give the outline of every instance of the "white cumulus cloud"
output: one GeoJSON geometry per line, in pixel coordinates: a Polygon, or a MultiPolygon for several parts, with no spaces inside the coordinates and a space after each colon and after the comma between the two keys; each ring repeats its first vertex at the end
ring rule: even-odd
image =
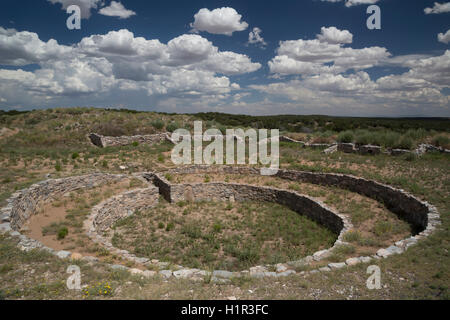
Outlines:
{"type": "Polygon", "coordinates": [[[121,2],[116,1],[112,1],[110,5],[99,10],[99,14],[107,16],[115,17],[119,17],[121,19],[126,19],[137,14],[134,11],[126,9],[121,2]]]}
{"type": "Polygon", "coordinates": [[[435,2],[433,7],[432,8],[428,8],[430,7],[424,9],[425,14],[438,14],[443,13],[450,12],[450,2],[442,3],[435,2]]]}
{"type": "Polygon", "coordinates": [[[317,35],[317,37],[320,41],[335,44],[348,44],[353,42],[353,35],[347,30],[340,30],[335,27],[331,27],[327,28],[322,26],[321,30],[321,34],[317,35]]]}
{"type": "Polygon", "coordinates": [[[218,8],[211,11],[209,9],[205,8],[200,9],[198,13],[194,17],[194,22],[190,24],[194,32],[199,32],[204,31],[213,34],[221,34],[231,36],[234,32],[246,30],[249,24],[244,21],[241,22],[242,15],[238,14],[238,13],[234,8],[226,7],[222,8],[218,8]]]}
{"type": "Polygon", "coordinates": [[[262,31],[260,28],[256,27],[254,27],[252,31],[249,33],[249,37],[248,42],[250,44],[261,45],[259,46],[265,47],[267,44],[264,39],[261,35],[262,31]]]}
{"type": "Polygon", "coordinates": [[[100,4],[102,4],[102,0],[47,0],[50,2],[54,4],[59,3],[62,5],[62,9],[66,10],[69,6],[73,5],[77,5],[80,7],[81,11],[81,17],[84,19],[89,19],[91,15],[91,9],[97,9],[100,4]]]}
{"type": "Polygon", "coordinates": [[[446,44],[450,43],[450,28],[445,34],[443,33],[439,33],[438,36],[438,41],[446,44]]]}

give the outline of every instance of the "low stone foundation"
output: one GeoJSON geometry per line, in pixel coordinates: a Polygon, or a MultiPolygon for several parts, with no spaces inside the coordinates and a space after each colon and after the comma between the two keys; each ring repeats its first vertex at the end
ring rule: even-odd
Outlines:
{"type": "MultiPolygon", "coordinates": [[[[157,204],[160,194],[171,202],[212,200],[227,201],[261,201],[276,202],[304,215],[330,229],[339,236],[333,248],[321,251],[302,259],[272,266],[258,266],[239,272],[232,272],[217,270],[212,272],[175,266],[176,271],[170,270],[161,270],[158,275],[165,277],[186,278],[197,280],[211,275],[213,281],[222,282],[234,277],[248,276],[253,277],[279,277],[297,274],[293,268],[306,265],[314,261],[320,261],[331,255],[334,247],[343,245],[343,237],[352,227],[349,218],[332,210],[319,201],[292,191],[241,184],[213,183],[191,184],[171,184],[159,173],[144,173],[133,175],[154,184],[146,188],[129,191],[111,198],[94,207],[84,225],[86,231],[93,241],[104,246],[110,251],[131,261],[153,267],[166,268],[170,263],[138,257],[125,250],[114,248],[111,243],[104,235],[118,220],[132,215],[138,210],[150,208],[157,204]]],[[[379,259],[403,252],[423,238],[429,236],[441,222],[436,208],[399,189],[373,181],[349,175],[280,170],[276,176],[283,179],[336,187],[346,189],[383,202],[391,210],[410,223],[417,232],[414,236],[397,242],[388,248],[380,249],[375,256],[367,257],[355,257],[339,263],[331,263],[326,267],[309,272],[324,272],[360,263],[368,263],[374,259],[379,259]]],[[[0,233],[7,232],[20,238],[19,247],[23,250],[39,248],[50,252],[61,258],[71,257],[71,252],[61,251],[57,252],[17,232],[26,220],[33,214],[38,212],[43,203],[56,199],[68,192],[83,188],[92,188],[110,182],[118,182],[129,177],[124,175],[98,174],[44,181],[14,194],[8,201],[8,205],[1,210],[0,233]]],[[[257,175],[260,171],[256,168],[221,166],[190,166],[168,170],[174,174],[213,173],[257,175]]],[[[133,273],[152,276],[157,272],[142,271],[121,266],[112,266],[113,269],[126,269],[133,273]]],[[[94,257],[84,257],[87,262],[95,261],[94,257]]]]}
{"type": "Polygon", "coordinates": [[[89,138],[93,144],[99,147],[103,148],[113,146],[123,146],[130,145],[136,142],[140,144],[146,144],[151,145],[161,143],[165,141],[173,142],[172,141],[169,133],[165,133],[150,135],[125,136],[115,137],[98,135],[98,134],[93,133],[89,135],[89,138]]]}

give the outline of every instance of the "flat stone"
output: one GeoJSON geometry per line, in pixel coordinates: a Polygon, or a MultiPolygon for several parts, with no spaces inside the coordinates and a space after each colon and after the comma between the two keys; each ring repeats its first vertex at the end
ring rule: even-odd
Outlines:
{"type": "Polygon", "coordinates": [[[66,259],[70,257],[72,254],[71,252],[62,250],[56,253],[56,256],[62,259],[66,259]]]}
{"type": "Polygon", "coordinates": [[[144,272],[142,270],[135,268],[133,268],[128,271],[133,275],[143,275],[144,272]]]}
{"type": "Polygon", "coordinates": [[[143,275],[148,278],[152,278],[152,277],[156,276],[157,272],[148,270],[146,271],[145,272],[144,270],[143,275]]]}
{"type": "Polygon", "coordinates": [[[22,234],[18,233],[20,232],[14,231],[10,233],[11,236],[16,237],[20,236],[22,234]]]}
{"type": "Polygon", "coordinates": [[[82,260],[87,262],[90,263],[94,263],[99,261],[99,259],[95,257],[91,256],[84,256],[82,259],[82,260]]]}
{"type": "Polygon", "coordinates": [[[221,278],[230,279],[234,276],[233,272],[226,271],[222,270],[215,270],[212,275],[213,275],[213,277],[221,278]]]}
{"type": "Polygon", "coordinates": [[[351,266],[361,263],[361,260],[358,258],[350,258],[346,260],[346,264],[350,266],[351,266]]]}
{"type": "Polygon", "coordinates": [[[221,284],[225,284],[231,282],[231,280],[230,279],[226,279],[214,277],[212,277],[211,280],[212,283],[221,284]]]}
{"type": "Polygon", "coordinates": [[[150,259],[144,258],[134,258],[134,260],[135,262],[140,264],[144,264],[150,261],[148,260],[150,259]]]}
{"type": "Polygon", "coordinates": [[[111,265],[111,269],[116,270],[128,270],[128,268],[122,265],[111,265]]]}
{"type": "Polygon", "coordinates": [[[190,269],[180,269],[182,270],[178,270],[174,272],[173,271],[173,276],[178,279],[185,279],[191,277],[194,273],[195,272],[190,269]]]}
{"type": "Polygon", "coordinates": [[[332,269],[340,269],[345,267],[346,265],[346,263],[332,263],[328,264],[328,267],[332,269]]]}
{"type": "Polygon", "coordinates": [[[328,250],[321,250],[323,251],[319,251],[315,253],[314,252],[313,258],[315,261],[319,261],[331,255],[331,252],[328,250]]]}
{"type": "Polygon", "coordinates": [[[282,272],[277,274],[277,277],[285,277],[296,274],[297,273],[293,270],[288,270],[284,272],[282,272]]]}
{"type": "Polygon", "coordinates": [[[385,249],[380,249],[378,250],[376,255],[379,257],[385,258],[393,254],[389,251],[385,249]]]}
{"type": "Polygon", "coordinates": [[[264,267],[262,266],[255,266],[257,267],[253,267],[249,269],[250,271],[250,276],[253,273],[264,273],[269,271],[264,267]]]}
{"type": "Polygon", "coordinates": [[[386,250],[392,254],[399,254],[403,253],[403,250],[400,248],[396,246],[390,246],[390,247],[386,249],[386,250]]]}
{"type": "Polygon", "coordinates": [[[171,270],[161,270],[163,271],[159,271],[159,274],[165,278],[169,278],[172,277],[173,274],[171,270]]]}
{"type": "Polygon", "coordinates": [[[13,231],[10,225],[10,223],[2,223],[4,224],[0,224],[0,234],[3,234],[13,231]]]}
{"type": "Polygon", "coordinates": [[[362,257],[358,258],[360,259],[362,263],[369,263],[372,259],[371,257],[365,256],[366,257],[362,257]]]}
{"type": "Polygon", "coordinates": [[[277,266],[276,264],[276,269],[277,273],[282,273],[287,271],[288,269],[289,268],[285,265],[283,264],[278,264],[277,266]]]}
{"type": "Polygon", "coordinates": [[[323,272],[330,272],[331,270],[331,268],[329,267],[323,267],[318,269],[320,270],[318,271],[323,272]]]}
{"type": "Polygon", "coordinates": [[[83,257],[81,254],[77,253],[72,253],[71,258],[73,260],[81,260],[83,257]]]}

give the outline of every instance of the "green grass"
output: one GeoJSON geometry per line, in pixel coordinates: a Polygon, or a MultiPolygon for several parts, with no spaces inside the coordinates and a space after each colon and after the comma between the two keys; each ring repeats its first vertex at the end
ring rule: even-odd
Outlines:
{"type": "Polygon", "coordinates": [[[113,241],[115,246],[133,251],[138,255],[153,257],[189,267],[206,268],[218,268],[234,270],[244,269],[257,264],[273,264],[297,259],[329,246],[335,241],[336,235],[312,221],[282,206],[270,203],[258,203],[252,202],[236,203],[232,206],[228,203],[199,202],[199,203],[178,205],[161,204],[155,209],[145,211],[118,222],[115,226],[113,241]],[[192,213],[186,215],[182,213],[189,208],[192,213]],[[150,232],[143,232],[139,230],[147,230],[150,232]],[[196,216],[190,216],[195,212],[196,216]]]}

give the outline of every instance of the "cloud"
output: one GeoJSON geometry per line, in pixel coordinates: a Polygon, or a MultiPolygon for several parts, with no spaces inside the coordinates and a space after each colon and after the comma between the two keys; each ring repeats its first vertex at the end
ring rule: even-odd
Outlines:
{"type": "Polygon", "coordinates": [[[43,41],[34,33],[25,31],[19,32],[0,28],[0,64],[18,66],[34,63],[38,64],[40,68],[34,71],[0,69],[0,94],[11,103],[32,105],[68,101],[72,103],[81,99],[92,101],[108,99],[114,101],[121,97],[156,97],[160,96],[171,97],[196,97],[196,99],[223,99],[233,90],[239,89],[239,85],[231,82],[227,76],[243,74],[255,71],[262,67],[259,63],[254,63],[245,55],[227,51],[221,51],[209,41],[199,35],[185,34],[175,38],[165,44],[156,39],[149,40],[142,37],[135,37],[133,33],[125,29],[101,35],[94,35],[84,38],[78,43],[68,46],[59,45],[55,40],[43,41]]]}
{"type": "Polygon", "coordinates": [[[317,35],[317,39],[318,39],[322,42],[327,42],[333,44],[349,44],[353,42],[353,35],[347,30],[340,30],[335,27],[331,27],[327,28],[322,26],[321,30],[321,34],[317,35]]]}
{"type": "Polygon", "coordinates": [[[378,110],[378,115],[392,115],[400,110],[405,114],[411,114],[409,110],[426,114],[447,114],[450,110],[450,96],[443,94],[443,90],[450,87],[450,50],[447,50],[442,56],[424,57],[420,55],[401,56],[397,58],[393,57],[394,63],[410,69],[405,73],[388,75],[380,78],[375,81],[371,79],[368,73],[364,71],[360,71],[348,74],[344,73],[331,73],[327,71],[307,75],[303,75],[301,79],[282,81],[261,85],[252,85],[250,88],[267,96],[273,105],[281,99],[290,101],[285,106],[302,108],[306,105],[312,105],[326,113],[325,109],[352,112],[374,114],[374,109],[378,110]]]}
{"type": "Polygon", "coordinates": [[[248,44],[253,44],[258,45],[262,47],[265,47],[267,44],[264,39],[261,35],[262,31],[260,28],[256,27],[254,27],[252,31],[249,34],[248,44]]]}
{"type": "Polygon", "coordinates": [[[205,8],[199,10],[199,11],[194,17],[194,22],[190,24],[194,32],[199,32],[204,31],[213,34],[219,34],[231,36],[234,32],[246,30],[248,27],[248,23],[240,21],[242,17],[234,8],[226,7],[218,8],[211,11],[205,8]]]}
{"type": "Polygon", "coordinates": [[[441,33],[438,34],[438,41],[446,44],[450,43],[450,28],[445,34],[441,33]]]}
{"type": "Polygon", "coordinates": [[[121,2],[113,1],[112,1],[110,5],[99,10],[99,14],[107,16],[115,17],[119,17],[121,19],[126,19],[137,14],[134,11],[126,9],[122,4],[121,2]]]}
{"type": "Polygon", "coordinates": [[[380,1],[381,0],[320,0],[323,2],[330,2],[335,3],[345,1],[345,6],[347,7],[351,7],[357,5],[370,4],[374,4],[380,1]]]}
{"type": "Polygon", "coordinates": [[[431,8],[425,8],[424,10],[425,14],[438,14],[443,13],[450,12],[450,2],[442,3],[435,2],[433,7],[431,8]]]}
{"type": "Polygon", "coordinates": [[[309,40],[295,40],[281,41],[277,50],[277,56],[272,59],[269,63],[270,72],[282,75],[299,74],[340,73],[350,70],[360,70],[370,68],[377,65],[382,61],[388,58],[390,54],[385,48],[379,47],[370,47],[359,49],[344,47],[344,43],[350,43],[353,38],[352,34],[346,30],[342,31],[334,27],[322,28],[321,34],[317,35],[317,39],[309,40]]]}
{"type": "Polygon", "coordinates": [[[36,33],[24,31],[25,32],[18,32],[13,29],[5,29],[0,26],[0,64],[14,66],[18,66],[30,64],[47,61],[53,59],[60,59],[71,52],[71,48],[66,46],[59,45],[56,40],[52,39],[46,42],[41,41],[36,33]]]}
{"type": "Polygon", "coordinates": [[[100,4],[102,4],[103,0],[47,0],[53,4],[59,3],[62,5],[62,9],[65,10],[71,5],[77,5],[80,7],[81,11],[81,17],[84,19],[89,19],[91,15],[91,9],[97,9],[100,4]]]}

